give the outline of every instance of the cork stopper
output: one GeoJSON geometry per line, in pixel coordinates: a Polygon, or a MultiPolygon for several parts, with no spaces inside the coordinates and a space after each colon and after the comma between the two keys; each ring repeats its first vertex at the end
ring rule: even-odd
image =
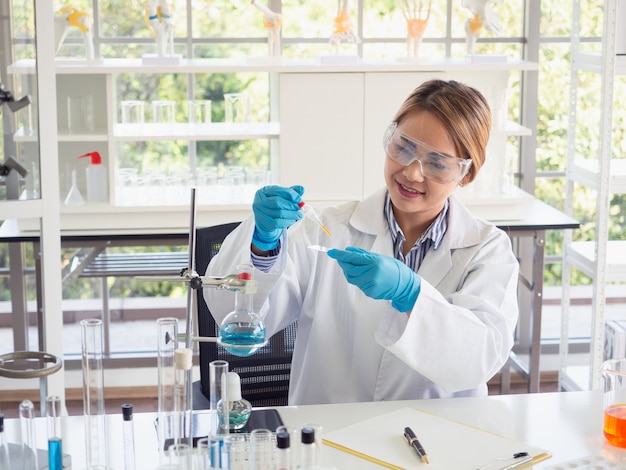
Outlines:
{"type": "Polygon", "coordinates": [[[191,370],[193,363],[193,353],[191,349],[187,348],[181,348],[175,350],[175,365],[176,369],[183,370],[191,370]]]}

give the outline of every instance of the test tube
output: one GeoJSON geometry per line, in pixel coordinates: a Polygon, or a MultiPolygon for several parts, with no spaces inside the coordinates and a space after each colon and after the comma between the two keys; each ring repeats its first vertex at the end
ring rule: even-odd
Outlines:
{"type": "Polygon", "coordinates": [[[6,435],[4,431],[4,414],[0,413],[0,468],[5,469],[3,468],[9,469],[9,458],[8,447],[6,439],[6,435]]]}
{"type": "Polygon", "coordinates": [[[61,421],[61,399],[57,396],[47,396],[46,401],[47,429],[48,437],[48,464],[49,470],[63,470],[62,444],[61,421]]]}
{"type": "Polygon", "coordinates": [[[87,468],[108,468],[108,460],[105,405],[104,396],[103,339],[103,322],[99,319],[86,319],[81,321],[82,359],[83,381],[83,396],[87,468]]]}
{"type": "Polygon", "coordinates": [[[34,425],[34,404],[29,400],[25,400],[20,403],[19,410],[20,422],[22,438],[22,460],[24,469],[38,469],[39,467],[37,461],[36,437],[34,425]]]}
{"type": "Polygon", "coordinates": [[[240,434],[231,434],[225,438],[226,452],[228,456],[228,466],[229,470],[249,470],[248,459],[248,443],[244,435],[240,434]]]}
{"type": "Polygon", "coordinates": [[[250,468],[257,470],[273,470],[273,454],[275,445],[273,433],[267,429],[255,429],[251,432],[250,439],[250,468]]]}
{"type": "Polygon", "coordinates": [[[192,449],[189,445],[180,443],[176,443],[171,445],[168,449],[169,461],[170,465],[175,466],[181,470],[192,470],[192,458],[191,460],[192,453],[192,449]]]}
{"type": "Polygon", "coordinates": [[[124,456],[124,470],[135,470],[135,458],[134,435],[133,412],[133,404],[123,404],[121,405],[123,420],[123,434],[124,456]]]}
{"type": "Polygon", "coordinates": [[[191,375],[193,360],[193,351],[188,348],[175,349],[175,410],[176,414],[175,433],[175,443],[184,444],[191,446],[192,442],[191,437],[192,403],[192,383],[191,375]]]}
{"type": "Polygon", "coordinates": [[[157,357],[158,375],[158,436],[160,460],[160,464],[169,463],[165,453],[168,443],[173,443],[174,433],[174,411],[175,361],[175,351],[177,346],[178,328],[178,319],[171,317],[166,317],[157,319],[157,326],[158,332],[157,345],[158,359],[157,357]]]}
{"type": "Polygon", "coordinates": [[[228,374],[229,362],[222,360],[216,360],[209,363],[210,381],[210,408],[213,419],[211,430],[215,435],[229,434],[229,411],[228,406],[221,405],[228,402],[228,374]]]}

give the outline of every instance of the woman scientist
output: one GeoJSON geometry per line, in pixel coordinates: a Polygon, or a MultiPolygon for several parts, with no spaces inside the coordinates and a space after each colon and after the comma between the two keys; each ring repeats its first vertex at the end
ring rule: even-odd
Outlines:
{"type": "MultiPolygon", "coordinates": [[[[517,292],[518,264],[507,235],[495,226],[473,216],[453,194],[456,187],[473,181],[484,162],[491,124],[491,112],[485,99],[477,90],[453,81],[432,80],[422,84],[406,99],[383,137],[386,186],[366,199],[320,210],[319,215],[333,237],[328,237],[316,222],[299,208],[305,188],[268,186],[257,191],[253,204],[253,215],[226,239],[218,255],[210,263],[207,275],[234,272],[237,265],[251,262],[259,271],[254,273],[259,285],[254,308],[264,319],[268,337],[297,319],[298,330],[293,357],[289,399],[290,405],[487,395],[486,383],[506,362],[511,348],[518,315],[517,292]],[[326,254],[306,248],[314,244],[332,247],[326,254]]],[[[232,295],[212,289],[204,289],[209,308],[219,323],[232,308],[232,295]]]]}

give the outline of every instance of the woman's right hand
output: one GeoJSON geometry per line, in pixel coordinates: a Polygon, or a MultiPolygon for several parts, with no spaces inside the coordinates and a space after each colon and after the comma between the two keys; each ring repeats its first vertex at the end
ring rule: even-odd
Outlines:
{"type": "Polygon", "coordinates": [[[274,185],[263,187],[256,192],[252,207],[255,220],[255,228],[252,239],[252,244],[262,251],[269,251],[277,248],[283,230],[289,227],[303,216],[301,209],[298,205],[301,201],[305,189],[301,186],[292,186],[288,188],[274,185]]]}

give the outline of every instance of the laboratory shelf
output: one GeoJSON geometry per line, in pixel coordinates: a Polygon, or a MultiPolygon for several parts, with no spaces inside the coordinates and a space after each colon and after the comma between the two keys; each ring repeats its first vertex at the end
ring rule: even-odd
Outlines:
{"type": "MultiPolygon", "coordinates": [[[[598,160],[594,159],[576,159],[575,163],[568,168],[568,173],[572,180],[594,189],[598,189],[600,183],[599,178],[600,164],[598,160]]],[[[610,159],[609,182],[608,180],[610,194],[622,194],[626,193],[626,159],[610,159]]]]}
{"type": "Polygon", "coordinates": [[[506,121],[504,127],[498,128],[497,126],[494,130],[495,132],[499,132],[507,136],[532,136],[532,131],[531,129],[513,121],[506,121]]]}
{"type": "Polygon", "coordinates": [[[626,241],[609,240],[611,216],[611,194],[626,194],[626,160],[612,158],[615,141],[612,112],[615,104],[615,86],[619,83],[613,76],[626,74],[626,58],[616,54],[617,13],[618,0],[604,0],[603,21],[601,51],[581,51],[581,0],[575,0],[573,4],[572,25],[572,55],[570,89],[566,184],[565,202],[567,214],[573,213],[575,182],[595,191],[594,199],[596,214],[592,241],[573,241],[572,233],[566,233],[564,238],[562,314],[561,318],[560,367],[559,382],[561,389],[599,389],[601,384],[600,366],[604,358],[606,286],[611,283],[626,283],[626,241]],[[568,328],[571,302],[570,289],[572,279],[570,268],[577,268],[592,280],[592,293],[590,313],[590,352],[587,363],[588,381],[586,388],[578,385],[572,374],[569,349],[570,333],[568,328]],[[588,82],[582,72],[592,72],[601,83],[599,118],[597,122],[597,137],[588,141],[576,141],[577,133],[582,124],[578,116],[585,114],[585,109],[577,109],[584,98],[577,91],[588,82]],[[581,146],[586,147],[583,153],[578,153],[581,146]]]}
{"type": "MultiPolygon", "coordinates": [[[[157,64],[144,64],[142,59],[103,59],[91,62],[78,60],[74,61],[56,61],[56,74],[106,74],[129,73],[154,74],[169,73],[217,73],[272,72],[283,73],[366,72],[395,72],[412,71],[423,72],[450,71],[483,71],[538,70],[538,64],[534,62],[509,59],[499,62],[475,62],[462,58],[446,58],[434,60],[402,61],[395,59],[366,60],[362,59],[352,63],[323,64],[319,59],[284,59],[280,60],[257,58],[227,59],[195,58],[197,59],[182,59],[176,64],[169,63],[157,64]]],[[[7,67],[10,74],[24,74],[35,73],[35,60],[22,59],[7,67]]]]}
{"type": "Polygon", "coordinates": [[[133,124],[115,124],[113,134],[114,140],[129,141],[182,140],[200,141],[219,140],[240,140],[270,138],[278,138],[280,133],[280,126],[279,122],[255,123],[220,123],[193,124],[187,123],[155,123],[133,124]]]}
{"type": "MultiPolygon", "coordinates": [[[[573,58],[572,65],[575,69],[599,73],[603,72],[604,59],[599,52],[580,52],[573,54],[573,58]]],[[[626,57],[617,55],[615,59],[615,75],[626,75],[626,57]]]]}
{"type": "MultiPolygon", "coordinates": [[[[626,240],[613,240],[607,242],[606,267],[606,282],[626,282],[626,240]]],[[[573,242],[565,248],[565,252],[571,264],[590,277],[595,278],[596,274],[595,270],[596,262],[595,248],[596,243],[592,241],[584,242],[573,242]]]]}

